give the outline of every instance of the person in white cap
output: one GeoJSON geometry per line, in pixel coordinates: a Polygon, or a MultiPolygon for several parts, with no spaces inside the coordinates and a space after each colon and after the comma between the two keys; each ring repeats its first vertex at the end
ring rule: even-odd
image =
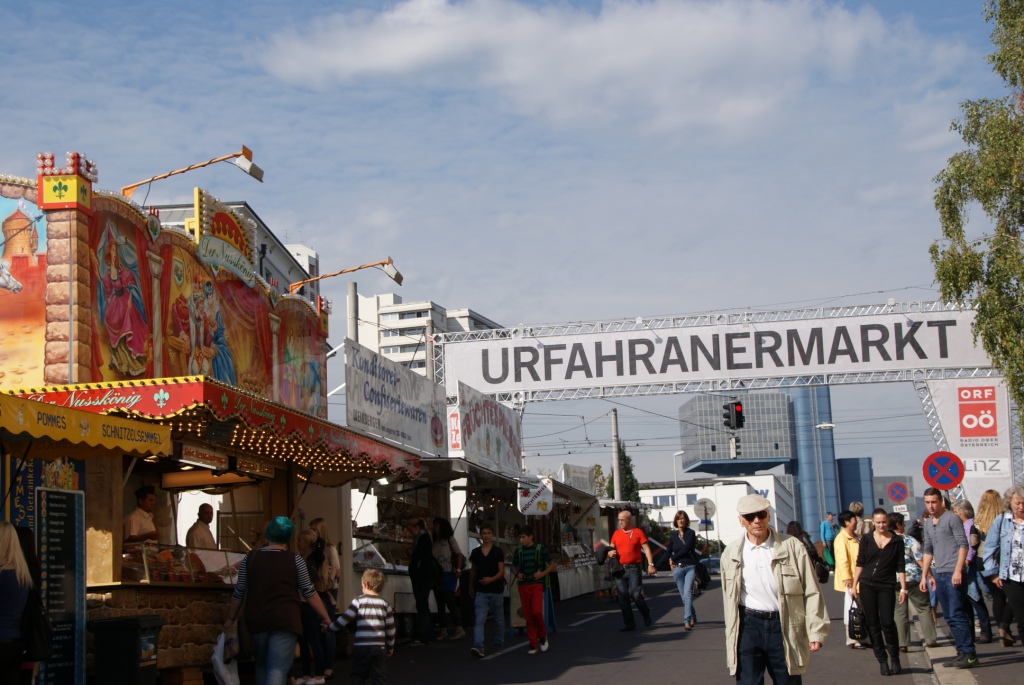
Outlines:
{"type": "Polygon", "coordinates": [[[758,494],[749,494],[740,499],[737,506],[739,521],[747,534],[726,546],[721,558],[721,577],[725,615],[727,662],[730,672],[741,685],[763,683],[766,669],[775,685],[799,685],[808,666],[811,652],[819,651],[828,633],[829,621],[812,562],[800,540],[770,529],[770,502],[758,494]]]}

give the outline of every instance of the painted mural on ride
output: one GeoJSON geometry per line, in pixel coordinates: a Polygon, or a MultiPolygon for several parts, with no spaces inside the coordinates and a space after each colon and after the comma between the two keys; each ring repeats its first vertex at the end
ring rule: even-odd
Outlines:
{"type": "Polygon", "coordinates": [[[325,358],[326,320],[305,298],[280,292],[258,274],[255,224],[197,187],[194,192],[194,217],[181,226],[162,226],[157,210],[144,208],[118,194],[95,190],[95,164],[74,152],[61,161],[50,153],[39,153],[36,179],[0,175],[0,215],[4,241],[0,258],[0,391],[73,383],[90,383],[201,375],[312,415],[326,417],[325,358]]]}

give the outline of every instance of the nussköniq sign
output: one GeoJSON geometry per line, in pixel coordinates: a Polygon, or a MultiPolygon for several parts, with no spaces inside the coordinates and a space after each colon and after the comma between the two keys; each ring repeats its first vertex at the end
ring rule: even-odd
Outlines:
{"type": "Polygon", "coordinates": [[[880,314],[802,320],[728,324],[530,337],[517,333],[512,337],[449,343],[445,347],[445,377],[448,394],[454,394],[459,381],[489,393],[742,378],[892,371],[920,368],[990,367],[990,362],[982,349],[975,346],[971,332],[974,310],[880,314]]]}

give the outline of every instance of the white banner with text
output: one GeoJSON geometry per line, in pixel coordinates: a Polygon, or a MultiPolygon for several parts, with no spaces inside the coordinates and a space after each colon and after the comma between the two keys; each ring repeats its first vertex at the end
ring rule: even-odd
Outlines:
{"type": "Polygon", "coordinates": [[[452,412],[449,418],[449,434],[452,439],[452,448],[448,454],[453,457],[461,457],[482,467],[508,476],[517,477],[522,474],[522,448],[521,419],[516,411],[497,402],[464,383],[458,383],[458,412],[452,412]]]}
{"type": "Polygon", "coordinates": [[[445,395],[441,386],[414,372],[347,338],[345,342],[346,397],[346,420],[348,426],[410,447],[425,453],[440,456],[447,455],[445,423],[446,409],[445,395]]]}
{"type": "Polygon", "coordinates": [[[973,310],[918,313],[899,313],[783,321],[697,326],[532,337],[516,330],[513,336],[446,343],[444,349],[446,390],[453,395],[460,381],[488,393],[591,388],[650,383],[683,382],[756,377],[770,378],[823,373],[861,373],[926,368],[990,367],[985,351],[975,345],[970,328],[975,314],[973,310]]]}

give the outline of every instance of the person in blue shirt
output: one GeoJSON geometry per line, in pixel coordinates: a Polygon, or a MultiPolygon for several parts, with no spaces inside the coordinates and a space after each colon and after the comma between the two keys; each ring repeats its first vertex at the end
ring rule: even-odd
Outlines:
{"type": "Polygon", "coordinates": [[[825,561],[834,568],[834,540],[838,532],[838,526],[835,521],[835,517],[833,512],[829,511],[826,515],[826,519],[821,522],[819,529],[819,534],[821,542],[828,553],[825,557],[825,561]]]}

